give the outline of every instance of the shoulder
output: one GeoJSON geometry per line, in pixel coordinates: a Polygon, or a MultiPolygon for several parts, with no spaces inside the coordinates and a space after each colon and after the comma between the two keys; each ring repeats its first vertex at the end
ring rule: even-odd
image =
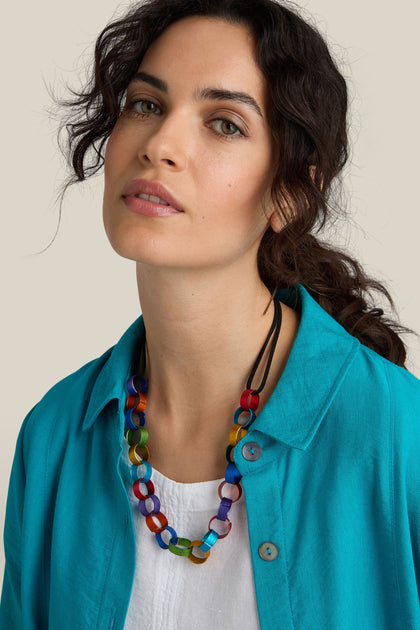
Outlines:
{"type": "Polygon", "coordinates": [[[400,412],[416,410],[417,414],[420,414],[420,381],[415,376],[405,369],[391,362],[365,346],[361,345],[355,359],[352,372],[353,378],[357,380],[369,393],[378,395],[380,394],[385,395],[390,407],[391,412],[397,408],[400,412]]]}
{"type": "Polygon", "coordinates": [[[344,420],[348,436],[352,434],[352,430],[357,428],[358,436],[362,435],[366,449],[375,443],[379,448],[377,455],[381,458],[389,448],[390,464],[396,470],[415,466],[420,452],[420,382],[413,374],[389,361],[368,348],[360,344],[342,386],[334,406],[336,411],[340,410],[340,417],[344,420]],[[345,422],[344,417],[350,418],[351,422],[345,422]]]}
{"type": "Polygon", "coordinates": [[[142,319],[140,317],[124,334],[118,342],[99,357],[89,362],[53,386],[30,412],[24,421],[21,433],[24,437],[24,445],[36,441],[40,444],[47,444],[52,440],[62,442],[81,431],[90,428],[99,414],[112,399],[121,399],[126,379],[130,374],[131,368],[143,327],[142,319]]]}
{"type": "Polygon", "coordinates": [[[22,426],[21,433],[25,440],[35,441],[39,444],[44,441],[44,437],[49,436],[53,429],[58,435],[64,427],[69,428],[69,421],[74,418],[82,421],[86,413],[91,395],[97,379],[112,353],[113,348],[109,348],[104,354],[82,366],[78,370],[64,378],[51,387],[25,418],[22,426]]]}

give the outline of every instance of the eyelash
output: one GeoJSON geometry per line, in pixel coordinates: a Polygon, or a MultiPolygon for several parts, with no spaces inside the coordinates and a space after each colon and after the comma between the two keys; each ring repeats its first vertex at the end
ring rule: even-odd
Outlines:
{"type": "MultiPolygon", "coordinates": [[[[160,110],[159,106],[155,103],[147,99],[135,99],[137,100],[130,101],[125,104],[123,108],[122,113],[134,114],[137,117],[144,119],[157,113],[155,112],[143,112],[135,110],[135,106],[140,103],[145,103],[153,105],[159,110],[160,110]]],[[[245,137],[245,133],[234,123],[230,120],[226,118],[221,117],[219,118],[215,118],[209,121],[213,123],[217,121],[221,121],[233,126],[236,130],[236,132],[232,134],[225,134],[215,130],[214,128],[212,129],[215,134],[222,139],[231,140],[240,138],[245,137]]]]}

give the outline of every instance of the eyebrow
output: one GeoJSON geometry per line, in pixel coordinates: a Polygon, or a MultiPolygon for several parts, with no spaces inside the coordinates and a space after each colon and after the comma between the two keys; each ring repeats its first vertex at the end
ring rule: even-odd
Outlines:
{"type": "MultiPolygon", "coordinates": [[[[248,94],[243,92],[234,91],[223,89],[207,87],[197,90],[194,95],[196,100],[225,100],[237,102],[247,105],[251,108],[262,118],[263,118],[262,112],[255,99],[248,94]]],[[[135,74],[132,79],[145,82],[154,87],[167,94],[168,92],[168,84],[164,81],[148,73],[140,71],[135,74]]]]}

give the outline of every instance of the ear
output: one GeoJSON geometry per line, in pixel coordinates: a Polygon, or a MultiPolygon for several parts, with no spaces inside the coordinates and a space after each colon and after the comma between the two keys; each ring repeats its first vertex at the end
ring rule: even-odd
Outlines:
{"type": "Polygon", "coordinates": [[[281,203],[280,208],[271,203],[269,217],[269,222],[270,226],[274,232],[279,233],[283,230],[286,225],[296,214],[297,209],[294,201],[289,194],[285,194],[281,203]]]}
{"type": "Polygon", "coordinates": [[[277,210],[273,210],[270,216],[269,221],[270,226],[274,232],[280,233],[285,225],[285,221],[284,217],[280,215],[280,214],[277,210]]]}
{"type": "Polygon", "coordinates": [[[274,232],[279,233],[282,231],[286,224],[289,216],[293,214],[293,209],[290,204],[287,196],[284,200],[280,210],[279,211],[278,205],[274,203],[270,195],[267,195],[266,201],[264,205],[264,210],[270,226],[274,232]]]}
{"type": "MultiPolygon", "coordinates": [[[[291,196],[287,195],[286,194],[287,206],[282,207],[283,215],[275,209],[272,209],[270,214],[269,223],[272,229],[277,233],[281,232],[285,225],[288,218],[292,218],[296,213],[296,208],[291,196]]],[[[316,169],[316,165],[309,165],[309,173],[313,181],[315,179],[316,169]]]]}

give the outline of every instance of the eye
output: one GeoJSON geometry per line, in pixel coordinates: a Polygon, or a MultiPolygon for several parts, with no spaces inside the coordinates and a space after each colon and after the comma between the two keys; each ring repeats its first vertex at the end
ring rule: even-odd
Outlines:
{"type": "Polygon", "coordinates": [[[221,119],[216,119],[212,121],[215,130],[218,134],[226,137],[231,136],[244,136],[243,132],[239,129],[240,128],[228,119],[219,118],[221,119]]]}
{"type": "Polygon", "coordinates": [[[136,113],[145,116],[155,114],[160,114],[161,111],[157,104],[151,101],[144,99],[138,99],[127,103],[124,108],[125,111],[136,113]]]}

